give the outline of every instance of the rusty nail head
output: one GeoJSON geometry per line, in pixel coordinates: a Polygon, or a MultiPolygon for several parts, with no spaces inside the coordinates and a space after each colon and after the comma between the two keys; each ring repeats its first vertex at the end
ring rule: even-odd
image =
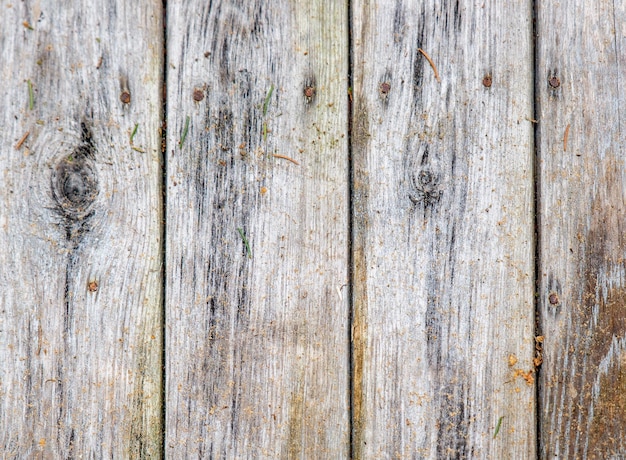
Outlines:
{"type": "Polygon", "coordinates": [[[193,97],[194,101],[199,102],[203,100],[204,98],[204,92],[199,88],[195,88],[193,92],[193,97]]]}
{"type": "Polygon", "coordinates": [[[390,83],[386,82],[382,82],[380,86],[380,90],[381,94],[386,95],[390,92],[391,87],[390,83]]]}
{"type": "Polygon", "coordinates": [[[486,75],[483,79],[482,83],[483,83],[484,86],[488,88],[492,86],[492,79],[491,75],[486,75]]]}
{"type": "Polygon", "coordinates": [[[306,88],[305,86],[304,95],[309,99],[313,97],[315,93],[315,88],[311,86],[307,86],[306,88]]]}
{"type": "Polygon", "coordinates": [[[557,294],[555,293],[551,293],[549,296],[549,301],[551,305],[555,305],[559,304],[559,298],[557,294]]]}
{"type": "Polygon", "coordinates": [[[125,105],[126,104],[130,103],[131,99],[131,97],[130,92],[129,92],[125,90],[121,93],[120,97],[121,103],[122,101],[125,105]]]}
{"type": "Polygon", "coordinates": [[[93,280],[88,283],[88,290],[91,292],[96,292],[98,289],[98,282],[94,280],[93,280]]]}
{"type": "Polygon", "coordinates": [[[549,85],[553,88],[558,88],[560,85],[560,80],[558,77],[554,76],[552,76],[549,80],[549,85]]]}

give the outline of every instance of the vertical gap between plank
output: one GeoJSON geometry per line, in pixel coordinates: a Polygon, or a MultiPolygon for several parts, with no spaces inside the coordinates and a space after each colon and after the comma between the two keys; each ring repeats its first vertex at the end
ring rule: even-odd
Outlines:
{"type": "MultiPolygon", "coordinates": [[[[531,0],[532,15],[532,95],[533,113],[532,117],[533,135],[533,179],[534,184],[533,193],[533,211],[535,231],[534,236],[534,290],[535,326],[534,337],[542,335],[540,295],[541,280],[540,276],[541,262],[541,221],[540,211],[541,189],[539,165],[539,103],[538,98],[539,94],[538,59],[538,38],[537,34],[538,26],[538,0],[531,0]]],[[[540,459],[541,438],[540,433],[541,426],[540,419],[540,382],[539,375],[541,371],[541,364],[536,368],[535,381],[535,452],[536,460],[540,459]]],[[[536,346],[535,339],[532,344],[536,346]]]]}
{"type": "Polygon", "coordinates": [[[161,278],[162,282],[161,309],[161,341],[162,345],[161,356],[161,438],[162,445],[161,456],[162,460],[166,459],[166,361],[167,357],[166,350],[166,321],[167,317],[166,304],[167,275],[166,264],[166,246],[167,234],[166,230],[167,216],[167,141],[166,133],[167,127],[167,0],[162,0],[162,7],[163,34],[162,41],[163,52],[161,89],[162,105],[161,128],[161,165],[162,169],[161,176],[162,209],[161,234],[161,278]]]}
{"type": "Polygon", "coordinates": [[[347,80],[348,114],[347,127],[348,137],[347,141],[348,145],[348,199],[349,203],[348,230],[348,308],[348,378],[349,434],[348,458],[353,459],[355,437],[354,432],[354,412],[353,408],[354,390],[354,349],[353,333],[354,311],[354,259],[353,255],[354,241],[353,220],[354,216],[353,189],[354,174],[353,161],[352,136],[354,84],[353,73],[353,6],[351,0],[347,0],[347,27],[348,35],[347,39],[348,55],[348,76],[347,80]]]}

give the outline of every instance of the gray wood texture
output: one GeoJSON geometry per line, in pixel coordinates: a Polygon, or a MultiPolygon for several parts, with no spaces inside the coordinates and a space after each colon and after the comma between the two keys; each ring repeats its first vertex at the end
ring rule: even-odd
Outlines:
{"type": "Polygon", "coordinates": [[[626,458],[626,227],[626,180],[622,126],[626,5],[608,1],[536,2],[536,37],[532,37],[532,2],[350,1],[318,0],[230,0],[157,2],[22,1],[2,4],[0,21],[0,458],[434,458],[439,459],[626,458]]]}
{"type": "Polygon", "coordinates": [[[537,32],[538,63],[536,81],[539,101],[538,168],[540,181],[539,236],[539,299],[540,325],[544,340],[544,361],[540,374],[539,388],[540,458],[613,459],[626,458],[626,289],[625,284],[626,262],[626,184],[624,150],[625,141],[623,113],[626,108],[624,82],[626,39],[626,6],[623,2],[599,1],[591,3],[577,0],[566,4],[553,1],[539,2],[537,32]]]}
{"type": "Polygon", "coordinates": [[[348,23],[346,3],[328,0],[302,1],[223,1],[168,2],[167,56],[168,130],[167,134],[166,353],[166,454],[172,458],[348,458],[349,432],[348,147],[348,23]]]}
{"type": "Polygon", "coordinates": [[[162,19],[160,2],[110,1],[96,2],[3,2],[0,17],[0,292],[0,444],[1,458],[158,458],[161,452],[162,320],[160,139],[162,80],[162,19]],[[132,147],[129,136],[136,123],[138,127],[132,147]]]}
{"type": "Polygon", "coordinates": [[[513,2],[505,6],[492,2],[354,1],[352,14],[354,95],[353,126],[354,275],[353,372],[354,458],[504,458],[527,459],[535,458],[534,313],[533,286],[533,143],[532,14],[530,2],[513,2]],[[428,54],[438,72],[428,63],[428,54]]]}

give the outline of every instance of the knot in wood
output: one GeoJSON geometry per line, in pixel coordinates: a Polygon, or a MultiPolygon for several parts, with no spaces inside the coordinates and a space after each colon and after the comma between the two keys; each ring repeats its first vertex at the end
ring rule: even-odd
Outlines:
{"type": "Polygon", "coordinates": [[[439,184],[439,178],[435,173],[428,169],[421,169],[418,173],[411,176],[411,187],[409,193],[409,199],[415,204],[423,204],[425,207],[432,206],[440,200],[442,193],[439,184]]]}
{"type": "Polygon", "coordinates": [[[54,168],[51,180],[52,195],[58,207],[58,212],[69,220],[76,221],[83,220],[89,215],[90,209],[99,192],[98,178],[87,147],[83,146],[78,148],[71,154],[62,159],[54,168]]]}

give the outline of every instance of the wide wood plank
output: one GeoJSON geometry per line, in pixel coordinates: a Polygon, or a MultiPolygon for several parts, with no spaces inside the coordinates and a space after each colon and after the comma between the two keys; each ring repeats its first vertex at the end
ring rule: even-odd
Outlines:
{"type": "Polygon", "coordinates": [[[540,194],[540,271],[540,324],[544,339],[544,362],[540,374],[540,398],[539,405],[541,458],[611,459],[626,458],[626,238],[626,164],[623,153],[626,137],[622,112],[626,109],[626,93],[622,84],[625,80],[626,22],[626,6],[623,2],[597,1],[591,3],[578,0],[566,3],[553,1],[539,2],[537,91],[539,99],[539,120],[538,143],[540,194]]]}
{"type": "Polygon", "coordinates": [[[353,118],[354,194],[354,450],[354,458],[501,458],[531,459],[535,454],[533,247],[533,170],[531,2],[498,2],[372,1],[353,2],[354,60],[354,114],[353,118]]]}
{"type": "Polygon", "coordinates": [[[3,2],[0,18],[0,102],[0,354],[0,448],[3,458],[158,458],[161,451],[161,245],[160,140],[162,48],[161,2],[132,2],[109,0],[101,2],[3,2]],[[137,131],[131,143],[130,133],[136,125],[137,131]]]}
{"type": "Polygon", "coordinates": [[[219,0],[168,3],[167,42],[168,117],[167,156],[166,454],[173,458],[347,458],[349,441],[348,242],[347,93],[348,57],[347,10],[345,2],[314,0],[310,2],[219,0]]]}

